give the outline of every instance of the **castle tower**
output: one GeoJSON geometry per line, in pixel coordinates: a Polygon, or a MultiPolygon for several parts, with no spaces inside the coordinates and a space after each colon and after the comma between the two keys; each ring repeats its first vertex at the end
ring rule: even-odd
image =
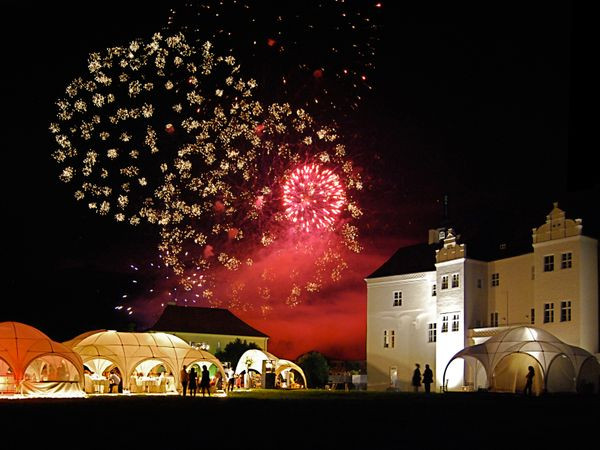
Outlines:
{"type": "Polygon", "coordinates": [[[534,307],[539,313],[539,323],[550,332],[572,345],[579,346],[593,353],[598,353],[598,257],[597,240],[582,235],[582,219],[567,219],[565,213],[554,202],[554,207],[546,219],[546,223],[532,230],[532,237],[534,252],[534,307]]]}
{"type": "MultiPolygon", "coordinates": [[[[466,245],[458,243],[454,232],[451,228],[443,241],[443,247],[436,251],[436,260],[437,294],[436,298],[437,320],[436,371],[436,382],[440,387],[443,383],[443,371],[452,356],[465,347],[466,341],[465,316],[465,275],[466,245]]],[[[453,374],[448,377],[455,383],[462,384],[464,367],[461,361],[452,365],[453,374]]]]}

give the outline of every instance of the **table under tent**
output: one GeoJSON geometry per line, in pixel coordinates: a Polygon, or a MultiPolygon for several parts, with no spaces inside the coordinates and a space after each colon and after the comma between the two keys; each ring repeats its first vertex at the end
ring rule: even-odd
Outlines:
{"type": "Polygon", "coordinates": [[[17,322],[1,322],[0,327],[0,394],[19,394],[35,396],[83,396],[83,363],[78,354],[64,345],[52,340],[42,332],[31,326],[17,322]]]}
{"type": "Polygon", "coordinates": [[[307,387],[306,377],[301,367],[289,360],[281,359],[270,353],[259,349],[249,349],[240,357],[235,370],[235,374],[243,374],[244,382],[244,387],[255,388],[259,387],[296,389],[307,387]],[[268,375],[273,374],[272,378],[268,375]]]}
{"type": "Polygon", "coordinates": [[[183,366],[206,365],[210,368],[216,379],[226,376],[223,367],[219,360],[211,353],[193,348],[180,338],[170,334],[158,332],[139,333],[99,330],[83,334],[64,343],[80,355],[86,368],[85,381],[85,392],[90,393],[108,393],[110,373],[116,372],[122,384],[121,391],[132,393],[177,393],[180,386],[180,372],[183,366]]]}

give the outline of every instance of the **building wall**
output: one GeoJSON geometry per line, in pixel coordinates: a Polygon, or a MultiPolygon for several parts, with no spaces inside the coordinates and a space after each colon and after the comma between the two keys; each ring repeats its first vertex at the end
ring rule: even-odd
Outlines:
{"type": "MultiPolygon", "coordinates": [[[[488,276],[486,281],[488,288],[488,313],[486,320],[482,322],[488,326],[492,326],[490,314],[494,312],[498,312],[498,326],[505,326],[521,324],[531,324],[531,310],[534,306],[533,296],[534,278],[538,271],[532,272],[534,259],[533,253],[493,261],[488,263],[488,276]],[[499,274],[498,286],[493,286],[492,281],[493,274],[499,274]]],[[[539,310],[536,310],[536,325],[539,320],[539,310]]]]}
{"type": "Polygon", "coordinates": [[[580,242],[580,248],[581,262],[578,267],[579,271],[580,285],[580,299],[581,303],[580,316],[579,320],[581,324],[580,331],[580,346],[594,354],[600,353],[599,297],[598,268],[598,241],[582,236],[580,242]]]}
{"type": "Polygon", "coordinates": [[[429,364],[435,372],[435,343],[428,343],[429,323],[436,323],[435,298],[432,294],[432,289],[435,282],[435,271],[415,274],[380,278],[367,281],[367,370],[369,390],[384,390],[388,388],[409,390],[415,363],[420,363],[423,370],[425,364],[429,364]],[[402,292],[402,306],[394,306],[394,292],[402,292]],[[388,347],[384,347],[384,331],[388,331],[388,347]],[[392,382],[389,371],[397,372],[397,378],[392,382]],[[394,342],[392,346],[390,333],[394,331],[394,342]]]}
{"type": "MultiPolygon", "coordinates": [[[[465,288],[465,323],[467,329],[482,327],[488,322],[489,318],[488,297],[489,284],[488,263],[481,261],[466,259],[465,264],[465,278],[464,282],[465,288]]],[[[473,345],[469,341],[467,345],[473,345]]]]}
{"type": "Polygon", "coordinates": [[[593,353],[598,353],[598,296],[597,241],[584,236],[574,236],[542,242],[534,245],[534,250],[536,269],[535,293],[535,306],[540,315],[540,322],[541,326],[567,343],[581,347],[593,353]],[[571,320],[561,321],[561,303],[565,301],[571,301],[571,320]],[[544,324],[544,309],[546,304],[554,304],[554,320],[544,324]],[[544,258],[550,255],[554,256],[554,271],[544,271],[544,258]],[[572,254],[571,268],[561,268],[561,258],[564,253],[572,254]]]}

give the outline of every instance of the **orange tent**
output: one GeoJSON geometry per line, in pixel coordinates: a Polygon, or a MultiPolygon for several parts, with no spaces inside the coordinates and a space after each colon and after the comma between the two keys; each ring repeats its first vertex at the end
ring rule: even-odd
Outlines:
{"type": "Polygon", "coordinates": [[[79,355],[64,345],[53,341],[42,332],[31,326],[17,322],[0,322],[0,392],[9,393],[38,394],[42,395],[59,394],[77,395],[83,392],[82,386],[83,374],[83,363],[79,355]]]}

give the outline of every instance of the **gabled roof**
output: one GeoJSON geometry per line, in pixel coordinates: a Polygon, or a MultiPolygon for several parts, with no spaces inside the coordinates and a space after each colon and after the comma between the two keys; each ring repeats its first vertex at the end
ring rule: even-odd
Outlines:
{"type": "Polygon", "coordinates": [[[439,247],[435,244],[431,244],[423,243],[401,248],[393,255],[380,267],[367,277],[367,279],[422,272],[435,271],[435,250],[439,247]]]}
{"type": "Polygon", "coordinates": [[[240,319],[228,310],[219,308],[189,307],[168,304],[164,310],[161,316],[151,329],[152,331],[181,332],[240,336],[257,337],[267,337],[269,336],[252,327],[240,319]]]}

